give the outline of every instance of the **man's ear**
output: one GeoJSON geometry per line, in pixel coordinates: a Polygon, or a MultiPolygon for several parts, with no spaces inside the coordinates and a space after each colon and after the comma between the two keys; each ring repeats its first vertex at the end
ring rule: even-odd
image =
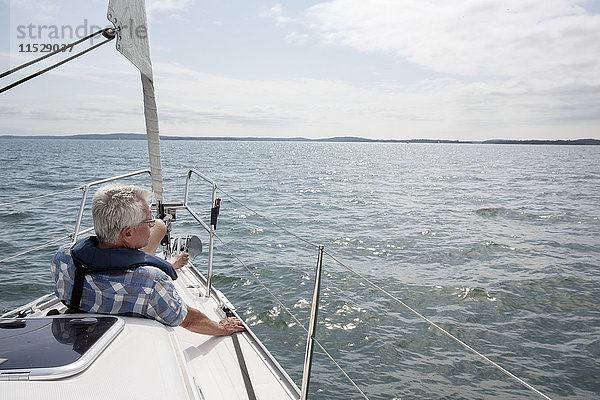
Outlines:
{"type": "Polygon", "coordinates": [[[131,227],[127,227],[123,228],[119,236],[121,242],[126,246],[123,247],[128,247],[129,243],[130,240],[133,234],[132,229],[131,227]]]}

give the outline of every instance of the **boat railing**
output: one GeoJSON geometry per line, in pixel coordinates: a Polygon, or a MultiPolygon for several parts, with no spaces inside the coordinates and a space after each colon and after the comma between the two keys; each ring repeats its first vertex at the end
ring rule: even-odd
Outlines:
{"type": "Polygon", "coordinates": [[[76,223],[74,232],[51,240],[34,247],[29,248],[16,254],[0,259],[0,263],[4,263],[52,245],[70,239],[73,243],[77,240],[79,236],[92,231],[92,227],[81,230],[81,224],[88,195],[92,187],[113,181],[119,180],[147,173],[151,173],[149,169],[145,169],[117,176],[95,181],[82,186],[36,196],[16,200],[0,204],[0,207],[3,207],[16,204],[63,194],[75,191],[83,190],[83,194],[76,223]]]}
{"type": "Polygon", "coordinates": [[[317,319],[319,306],[321,279],[323,255],[323,248],[322,244],[319,248],[317,264],[315,272],[315,280],[311,305],[311,309],[305,354],[302,379],[301,394],[301,400],[306,400],[308,397],[308,392],[310,381],[312,367],[312,363],[314,351],[314,345],[316,338],[317,319]]]}
{"type": "MultiPolygon", "coordinates": [[[[204,228],[209,235],[208,269],[205,281],[206,285],[206,297],[210,297],[212,288],[211,284],[213,272],[214,242],[215,238],[218,238],[220,242],[228,248],[224,241],[216,234],[217,217],[219,212],[220,204],[220,200],[217,196],[217,191],[220,190],[216,182],[204,174],[194,169],[190,169],[187,174],[185,185],[184,199],[181,206],[176,206],[176,208],[183,208],[204,228]],[[211,186],[211,205],[212,203],[210,223],[206,223],[199,214],[192,209],[189,203],[190,197],[190,187],[191,179],[194,175],[200,178],[211,186]]],[[[318,250],[317,265],[315,271],[315,279],[311,305],[311,310],[308,329],[306,329],[273,292],[267,289],[275,299],[297,322],[306,331],[307,335],[300,399],[307,400],[312,367],[312,363],[315,343],[329,355],[316,339],[317,320],[319,305],[321,282],[321,276],[324,246],[317,246],[318,250]]],[[[349,377],[346,373],[342,370],[346,376],[353,383],[355,387],[359,388],[349,377]]],[[[231,195],[221,190],[221,192],[229,197],[233,198],[231,195]]],[[[366,398],[363,392],[359,389],[360,393],[366,398]]],[[[246,268],[246,265],[238,258],[238,259],[246,268]]],[[[340,369],[342,368],[336,363],[340,369]]]]}
{"type": "MultiPolygon", "coordinates": [[[[212,201],[213,207],[211,216],[215,214],[215,207],[218,214],[218,200],[216,199],[217,185],[214,181],[205,175],[194,169],[188,170],[185,186],[184,200],[181,207],[187,211],[209,234],[209,246],[207,279],[205,296],[210,297],[212,285],[213,262],[214,242],[216,226],[216,216],[211,218],[210,225],[204,222],[200,216],[189,206],[189,193],[191,176],[195,175],[199,177],[211,186],[212,201]]],[[[81,224],[88,196],[90,189],[96,186],[123,179],[139,175],[146,174],[151,175],[151,169],[145,169],[121,175],[91,182],[81,187],[83,193],[74,233],[72,235],[73,242],[77,241],[80,234],[91,231],[92,227],[84,231],[80,231],[81,224]]],[[[180,208],[179,203],[174,208],[180,208]]]]}
{"type": "Polygon", "coordinates": [[[230,253],[256,280],[273,298],[278,304],[296,323],[307,334],[303,368],[300,400],[308,400],[314,350],[315,344],[325,354],[363,398],[370,400],[359,386],[317,339],[316,334],[321,288],[321,282],[323,262],[323,257],[326,253],[323,245],[316,244],[308,239],[298,235],[283,227],[273,220],[258,212],[249,207],[234,196],[226,192],[221,188],[217,189],[234,202],[272,224],[286,233],[303,242],[313,248],[317,248],[317,261],[315,269],[314,284],[312,295],[311,308],[308,327],[305,326],[299,319],[283,302],[276,294],[265,285],[257,274],[243,261],[238,257],[219,235],[214,235],[219,241],[230,253]]]}
{"type": "Polygon", "coordinates": [[[213,267],[214,241],[216,230],[216,225],[220,201],[216,196],[218,187],[216,183],[205,175],[193,169],[188,171],[185,186],[183,206],[197,222],[201,224],[208,233],[209,237],[208,269],[206,281],[206,291],[205,296],[209,297],[211,292],[213,267]],[[211,211],[211,218],[210,225],[205,223],[202,219],[189,205],[189,195],[190,181],[193,174],[201,178],[211,186],[211,202],[212,206],[211,211]]]}

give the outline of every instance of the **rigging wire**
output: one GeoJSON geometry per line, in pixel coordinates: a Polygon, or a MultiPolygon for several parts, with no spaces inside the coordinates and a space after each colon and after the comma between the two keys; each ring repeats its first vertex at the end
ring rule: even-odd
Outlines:
{"type": "Polygon", "coordinates": [[[336,366],[343,374],[352,384],[360,393],[365,399],[369,400],[369,399],[366,395],[360,388],[348,375],[332,356],[330,354],[321,344],[316,338],[313,338],[314,341],[318,346],[324,353],[336,366]]]}
{"type": "MultiPolygon", "coordinates": [[[[72,233],[50,241],[35,247],[16,254],[0,260],[0,263],[2,263],[32,252],[43,248],[50,245],[64,240],[74,238],[72,233]]],[[[87,233],[93,230],[93,228],[88,228],[88,229],[81,231],[79,234],[87,233]]]]}
{"type": "Polygon", "coordinates": [[[220,236],[215,233],[215,236],[228,251],[229,251],[230,255],[234,257],[257,281],[275,300],[290,316],[301,328],[307,332],[309,331],[307,329],[295,316],[278,298],[260,279],[257,274],[250,269],[245,262],[239,258],[223,240],[220,236]]]}
{"type": "MultiPolygon", "coordinates": [[[[115,36],[114,34],[114,30],[110,30],[113,32],[112,36],[108,36],[106,40],[101,42],[82,51],[57,63],[50,66],[13,83],[0,89],[0,94],[19,85],[36,77],[41,75],[66,63],[91,51],[113,40],[115,36]]],[[[108,31],[107,29],[103,32],[108,31]]]]}
{"type": "MultiPolygon", "coordinates": [[[[308,330],[298,319],[279,299],[260,279],[257,274],[250,269],[230,248],[219,235],[215,234],[215,236],[229,252],[256,280],[274,299],[285,312],[308,334],[308,330]]],[[[349,375],[345,371],[340,365],[322,345],[315,337],[313,339],[324,353],[342,373],[346,378],[360,393],[365,399],[370,400],[366,395],[349,375]]]]}
{"type": "Polygon", "coordinates": [[[62,241],[69,238],[73,236],[70,234],[57,239],[56,239],[35,247],[16,254],[12,256],[10,256],[4,259],[0,260],[0,263],[2,263],[13,259],[45,247],[51,244],[62,241]]]}
{"type": "Polygon", "coordinates": [[[239,200],[232,195],[226,192],[221,188],[219,186],[218,190],[235,202],[248,210],[253,213],[266,220],[278,228],[287,233],[291,235],[301,241],[313,247],[317,248],[320,246],[306,239],[292,232],[276,223],[275,221],[263,215],[258,212],[247,206],[239,200]]]}
{"type": "Polygon", "coordinates": [[[41,198],[48,197],[73,191],[79,190],[83,190],[85,186],[80,186],[80,187],[69,189],[63,191],[55,192],[28,198],[18,200],[6,203],[4,203],[0,204],[0,207],[2,207],[19,203],[33,200],[41,198]]]}
{"type": "Polygon", "coordinates": [[[548,400],[552,399],[531,385],[507,370],[470,346],[440,326],[421,314],[401,300],[350,267],[339,260],[327,251],[324,251],[332,260],[370,285],[374,288],[401,305],[421,319],[425,321],[461,345],[468,350],[516,381],[535,393],[548,400]]]}
{"type": "MultiPolygon", "coordinates": [[[[483,360],[519,383],[526,388],[532,391],[547,400],[553,400],[533,386],[504,368],[467,344],[440,326],[418,312],[407,304],[349,266],[345,264],[327,251],[324,251],[332,260],[370,285],[411,312],[461,345],[466,349],[479,357],[483,360]]],[[[318,248],[318,246],[306,239],[294,233],[279,225],[271,219],[259,213],[247,206],[237,199],[220,188],[218,189],[235,202],[274,225],[285,232],[310,245],[318,248]]],[[[250,271],[242,262],[245,268],[252,273],[262,286],[273,296],[272,292],[266,288],[266,286],[259,281],[255,274],[250,271]]],[[[231,254],[241,262],[238,257],[233,254],[228,248],[231,254]]],[[[319,343],[319,347],[325,351],[323,347],[319,343]]],[[[305,327],[301,325],[304,330],[308,332],[305,327]]],[[[218,239],[224,244],[220,238],[218,239]]]]}
{"type": "Polygon", "coordinates": [[[0,79],[5,77],[24,68],[34,64],[50,57],[58,53],[71,49],[78,44],[79,44],[100,34],[104,34],[105,30],[109,32],[108,34],[112,34],[108,31],[113,29],[111,28],[107,28],[91,34],[77,41],[67,45],[61,47],[57,50],[49,53],[36,59],[32,60],[14,68],[5,72],[0,75],[0,79]]]}

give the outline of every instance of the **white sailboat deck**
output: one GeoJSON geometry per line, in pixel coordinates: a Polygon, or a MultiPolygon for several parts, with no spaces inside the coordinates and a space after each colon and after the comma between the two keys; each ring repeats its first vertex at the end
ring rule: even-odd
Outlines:
{"type": "MultiPolygon", "coordinates": [[[[39,398],[69,400],[74,399],[229,399],[250,399],[252,395],[246,386],[232,337],[215,337],[193,333],[181,327],[172,328],[150,319],[130,317],[121,317],[125,322],[124,328],[108,346],[87,369],[73,376],[54,380],[23,380],[2,382],[2,398],[19,399],[30,399],[39,398]]],[[[236,333],[238,339],[254,394],[256,399],[299,399],[299,390],[268,352],[255,338],[251,332],[236,333]]],[[[179,278],[175,282],[178,291],[187,304],[199,309],[215,321],[226,317],[218,303],[228,300],[214,298],[222,295],[216,291],[210,298],[200,297],[198,293],[204,293],[205,287],[199,276],[187,266],[179,271],[179,278]]],[[[63,305],[55,299],[30,314],[28,318],[43,317],[48,310],[63,305]]]]}

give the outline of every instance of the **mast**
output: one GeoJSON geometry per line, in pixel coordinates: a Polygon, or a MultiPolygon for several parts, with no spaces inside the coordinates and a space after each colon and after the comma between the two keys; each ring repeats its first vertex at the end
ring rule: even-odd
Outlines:
{"type": "Polygon", "coordinates": [[[160,144],[158,118],[153,81],[153,76],[149,45],[148,28],[145,5],[145,0],[109,0],[107,18],[115,27],[117,34],[116,49],[134,64],[140,71],[143,93],[145,122],[147,135],[148,149],[153,188],[159,212],[159,217],[162,217],[163,189],[160,144]]]}

